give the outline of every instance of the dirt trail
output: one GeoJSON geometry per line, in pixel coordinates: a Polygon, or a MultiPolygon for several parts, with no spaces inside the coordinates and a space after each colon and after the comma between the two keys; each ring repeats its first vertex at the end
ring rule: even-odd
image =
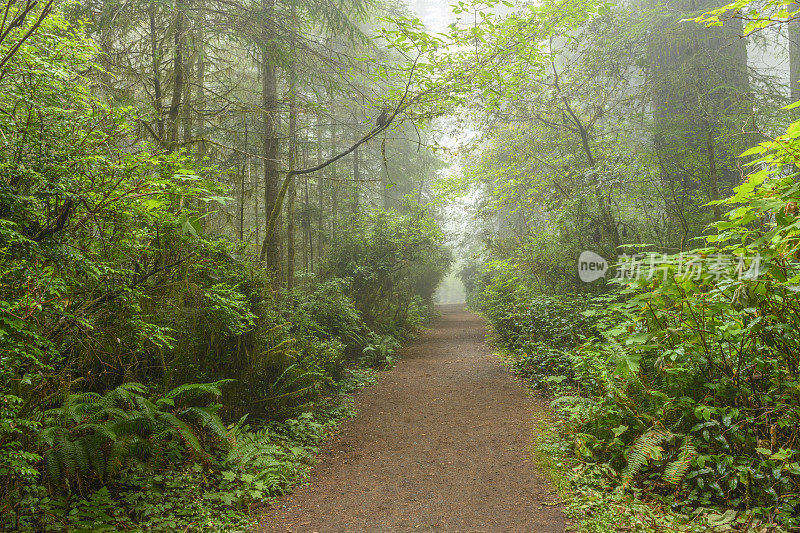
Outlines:
{"type": "Polygon", "coordinates": [[[356,396],[357,416],[345,422],[323,447],[318,463],[312,471],[311,482],[278,501],[261,519],[261,530],[279,532],[389,532],[418,531],[521,532],[552,533],[566,531],[566,521],[547,482],[537,473],[530,457],[532,417],[537,405],[499,363],[485,344],[483,320],[459,306],[444,306],[442,318],[418,340],[403,350],[397,367],[381,376],[378,384],[362,391],[356,396]]]}

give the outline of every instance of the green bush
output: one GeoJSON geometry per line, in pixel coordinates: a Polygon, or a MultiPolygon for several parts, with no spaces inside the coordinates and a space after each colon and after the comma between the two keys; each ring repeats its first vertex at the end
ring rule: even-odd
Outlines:
{"type": "Polygon", "coordinates": [[[594,318],[587,315],[587,311],[597,308],[599,304],[593,304],[591,300],[583,296],[561,295],[544,295],[533,289],[517,276],[507,264],[493,264],[486,266],[478,279],[474,283],[475,291],[470,297],[471,304],[486,317],[503,343],[513,349],[532,353],[544,343],[549,347],[563,349],[575,347],[584,340],[597,334],[594,318]]]}
{"type": "Polygon", "coordinates": [[[614,483],[625,489],[646,490],[647,497],[670,497],[676,509],[695,513],[705,508],[732,509],[730,517],[747,527],[768,523],[796,529],[800,498],[800,358],[800,300],[797,293],[800,271],[798,260],[800,184],[780,171],[794,159],[781,145],[764,145],[762,165],[727,203],[733,207],[724,219],[713,226],[717,233],[707,238],[707,246],[684,254],[658,256],[659,270],[633,280],[620,279],[620,289],[577,315],[598,321],[596,327],[575,317],[579,302],[563,304],[557,299],[541,297],[526,289],[507,266],[484,280],[474,301],[485,312],[505,344],[514,351],[512,365],[526,375],[534,374],[530,366],[571,378],[549,380],[557,394],[554,404],[569,422],[569,434],[575,454],[585,462],[611,466],[606,472],[614,483]],[[569,370],[564,369],[565,359],[551,350],[566,348],[569,370]],[[558,318],[549,319],[551,309],[558,318]]]}
{"type": "Polygon", "coordinates": [[[389,367],[393,365],[394,361],[393,355],[398,348],[400,343],[391,336],[371,333],[366,339],[366,345],[362,351],[362,359],[369,367],[389,367]]]}
{"type": "Polygon", "coordinates": [[[350,230],[341,234],[334,245],[323,269],[324,277],[348,280],[347,294],[355,303],[367,326],[376,332],[402,338],[419,325],[423,317],[428,314],[436,287],[447,272],[451,261],[449,252],[443,245],[444,237],[434,219],[422,207],[409,207],[406,213],[378,210],[366,211],[354,219],[350,230]]]}
{"type": "Polygon", "coordinates": [[[59,2],[24,5],[6,1],[7,29],[0,44],[0,255],[0,530],[183,530],[198,514],[220,514],[196,522],[213,528],[228,519],[240,523],[238,512],[261,495],[281,494],[298,478],[311,445],[324,431],[308,412],[330,397],[352,363],[378,338],[382,362],[390,361],[393,338],[403,338],[423,323],[433,291],[449,262],[434,218],[422,208],[408,208],[404,213],[376,211],[357,216],[351,231],[329,246],[334,256],[320,278],[299,279],[295,290],[277,294],[262,263],[246,260],[246,247],[206,232],[229,199],[224,196],[230,176],[216,167],[204,167],[195,149],[171,144],[150,145],[139,136],[148,119],[131,108],[117,107],[88,75],[105,71],[94,62],[102,51],[61,12],[75,7],[59,2]],[[231,443],[227,424],[246,415],[263,425],[278,421],[283,428],[240,433],[241,443],[231,443]],[[263,448],[247,462],[227,463],[220,456],[247,441],[263,448]],[[192,484],[208,492],[192,495],[192,484]]]}
{"type": "Polygon", "coordinates": [[[83,494],[95,483],[106,483],[132,460],[147,460],[154,464],[176,464],[191,458],[205,461],[209,456],[203,442],[210,435],[218,443],[227,444],[228,433],[217,413],[218,405],[195,405],[198,399],[221,397],[221,382],[209,384],[192,384],[179,386],[160,397],[151,399],[146,396],[146,386],[135,383],[127,383],[102,395],[88,392],[69,395],[61,407],[50,409],[44,413],[43,429],[40,434],[46,484],[52,492],[77,492],[83,494]]]}

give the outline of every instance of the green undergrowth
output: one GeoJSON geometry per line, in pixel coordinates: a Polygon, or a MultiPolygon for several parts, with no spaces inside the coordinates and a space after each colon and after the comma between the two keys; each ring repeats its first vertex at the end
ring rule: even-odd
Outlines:
{"type": "Polygon", "coordinates": [[[559,447],[576,462],[567,471],[572,489],[572,508],[582,510],[585,531],[714,531],[771,532],[796,531],[800,528],[800,371],[798,365],[799,268],[796,254],[800,228],[794,209],[800,199],[800,188],[794,179],[771,175],[773,170],[755,172],[727,203],[734,207],[706,240],[707,247],[666,257],[657,274],[615,280],[596,295],[545,295],[512,264],[488,264],[473,281],[472,303],[492,324],[510,369],[553,397],[551,405],[562,421],[559,447]],[[688,271],[689,264],[699,264],[704,268],[688,271]]]}
{"type": "Polygon", "coordinates": [[[718,532],[731,531],[763,533],[786,530],[763,524],[735,511],[710,507],[678,508],[674,494],[655,494],[645,486],[623,486],[620,472],[608,463],[588,460],[583,440],[588,436],[580,433],[574,416],[581,408],[568,407],[581,395],[569,370],[570,360],[568,353],[542,344],[531,351],[510,349],[494,331],[491,338],[497,355],[508,369],[527,384],[532,394],[550,400],[551,408],[535,412],[534,420],[534,434],[531,452],[535,464],[550,482],[564,504],[565,513],[579,533],[607,533],[623,531],[647,533],[676,532],[718,532]]]}
{"type": "MultiPolygon", "coordinates": [[[[534,464],[550,483],[560,499],[569,522],[568,531],[577,531],[581,533],[609,533],[623,531],[650,533],[660,533],[664,531],[710,531],[709,529],[691,528],[691,517],[677,515],[625,492],[607,481],[609,470],[606,466],[582,462],[575,456],[568,422],[552,409],[535,410],[533,418],[533,442],[530,449],[534,464]]],[[[547,352],[528,356],[524,352],[511,350],[499,342],[498,336],[493,332],[492,338],[496,355],[511,372],[525,382],[531,394],[537,397],[553,400],[554,388],[563,381],[563,377],[549,373],[547,369],[558,368],[560,356],[550,360],[546,355],[554,355],[556,351],[542,347],[547,352]]]]}
{"type": "MultiPolygon", "coordinates": [[[[535,464],[550,481],[564,504],[565,513],[579,533],[600,533],[624,531],[648,533],[675,532],[719,532],[728,531],[764,533],[795,530],[783,528],[751,514],[711,505],[688,505],[678,484],[672,491],[656,491],[646,483],[624,483],[637,447],[636,440],[626,452],[627,465],[600,459],[592,452],[600,445],[585,429],[589,420],[587,416],[596,400],[585,393],[587,375],[597,375],[597,369],[585,372],[586,358],[582,350],[567,346],[556,348],[544,341],[515,344],[499,333],[493,324],[490,336],[497,355],[508,369],[527,384],[532,394],[550,400],[551,408],[535,412],[534,443],[531,450],[535,464]]],[[[627,429],[621,425],[611,430],[618,440],[627,429]]],[[[666,449],[669,443],[656,443],[664,446],[653,446],[654,453],[666,449]]],[[[604,416],[601,410],[595,416],[604,416]]]]}
{"type": "MultiPolygon", "coordinates": [[[[614,481],[619,475],[607,464],[586,462],[576,457],[574,429],[562,414],[550,408],[535,411],[531,454],[535,465],[551,484],[563,503],[565,513],[577,532],[584,533],[608,533],[624,531],[645,533],[682,532],[736,531],[735,515],[718,513],[710,509],[700,509],[694,514],[681,514],[670,509],[670,498],[654,499],[643,495],[641,490],[624,490],[614,481]]],[[[533,395],[544,397],[557,405],[557,399],[570,393],[563,376],[551,374],[547,370],[560,367],[563,354],[558,354],[546,364],[547,355],[539,354],[529,357],[523,352],[510,350],[497,342],[497,336],[493,335],[496,354],[514,375],[523,379],[533,395]]],[[[543,347],[552,357],[557,351],[543,347]]]]}
{"type": "Polygon", "coordinates": [[[729,515],[718,515],[712,512],[693,516],[676,513],[669,509],[669,501],[660,502],[642,498],[635,492],[625,491],[608,480],[614,476],[607,465],[582,462],[575,457],[568,423],[550,410],[537,414],[534,430],[534,442],[532,453],[535,464],[551,483],[563,502],[566,515],[581,533],[607,533],[624,531],[647,533],[661,533],[665,531],[686,532],[735,531],[732,527],[713,527],[711,521],[728,522],[729,515]]]}
{"type": "Polygon", "coordinates": [[[229,446],[210,446],[210,455],[180,462],[164,462],[160,468],[157,462],[132,462],[115,473],[115,482],[77,497],[78,489],[57,496],[44,488],[26,495],[13,522],[4,519],[3,530],[68,531],[248,531],[255,525],[254,510],[274,497],[289,492],[292,487],[306,478],[320,443],[340,423],[355,412],[351,394],[375,382],[376,370],[361,366],[344,369],[343,377],[327,396],[322,397],[306,412],[285,421],[249,425],[246,418],[225,428],[229,446]]]}

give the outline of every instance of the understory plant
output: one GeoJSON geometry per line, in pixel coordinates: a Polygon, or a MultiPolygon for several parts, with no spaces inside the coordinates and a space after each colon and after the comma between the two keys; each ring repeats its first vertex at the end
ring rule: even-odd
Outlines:
{"type": "MultiPolygon", "coordinates": [[[[136,106],[128,95],[109,90],[108,52],[87,36],[91,17],[123,6],[105,6],[85,12],[80,2],[0,2],[0,232],[0,529],[28,531],[240,530],[249,527],[248,506],[286,491],[302,477],[313,449],[331,424],[348,413],[339,392],[366,375],[357,362],[378,332],[381,346],[394,348],[391,339],[408,337],[425,319],[434,289],[448,264],[437,223],[426,209],[355,212],[354,231],[330,249],[342,251],[319,276],[298,276],[294,289],[277,290],[276,273],[251,256],[245,241],[213,225],[226,215],[232,175],[220,157],[177,141],[179,125],[192,123],[182,112],[164,118],[161,106],[136,106]]],[[[158,20],[170,11],[167,5],[141,11],[158,20]]],[[[128,31],[138,36],[142,28],[122,15],[128,31]]],[[[151,47],[156,71],[166,64],[151,47]]]]}
{"type": "Polygon", "coordinates": [[[517,294],[532,302],[549,302],[511,282],[488,284],[478,298],[490,319],[504,332],[500,338],[518,354],[513,365],[529,374],[524,361],[535,356],[540,380],[557,394],[553,404],[567,421],[565,432],[576,457],[583,463],[599,466],[611,485],[653,501],[663,502],[686,515],[701,516],[707,526],[752,529],[770,527],[785,530],[797,529],[800,506],[800,359],[800,298],[800,255],[800,191],[795,172],[798,123],[793,124],[786,135],[745,153],[756,158],[753,172],[729,199],[719,202],[730,209],[701,247],[686,253],[630,255],[616,267],[621,274],[614,294],[604,299],[605,308],[588,309],[579,314],[598,323],[594,334],[573,348],[548,356],[558,344],[560,335],[551,335],[554,345],[531,350],[521,338],[541,338],[541,316],[524,320],[518,310],[517,294]]]}

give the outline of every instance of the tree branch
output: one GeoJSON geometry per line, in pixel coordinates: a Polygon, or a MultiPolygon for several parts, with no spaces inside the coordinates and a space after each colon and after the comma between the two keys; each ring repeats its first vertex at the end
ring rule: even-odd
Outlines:
{"type": "Polygon", "coordinates": [[[403,108],[410,90],[414,77],[414,73],[420,56],[418,55],[411,67],[404,92],[400,100],[384,123],[376,126],[347,149],[332,157],[314,166],[303,169],[292,170],[287,173],[268,219],[265,235],[262,245],[262,254],[275,230],[285,197],[291,182],[295,176],[310,174],[323,169],[355,151],[358,147],[374,138],[389,127],[403,108]]]}
{"type": "MultiPolygon", "coordinates": [[[[30,29],[26,33],[6,54],[0,61],[0,80],[4,77],[7,72],[2,69],[5,65],[17,52],[22,45],[39,27],[44,20],[48,17],[52,10],[52,5],[54,0],[49,0],[30,29]]],[[[3,37],[3,39],[7,36],[8,32],[14,27],[22,24],[30,11],[39,2],[34,2],[27,6],[25,11],[10,25],[3,37]]]]}

